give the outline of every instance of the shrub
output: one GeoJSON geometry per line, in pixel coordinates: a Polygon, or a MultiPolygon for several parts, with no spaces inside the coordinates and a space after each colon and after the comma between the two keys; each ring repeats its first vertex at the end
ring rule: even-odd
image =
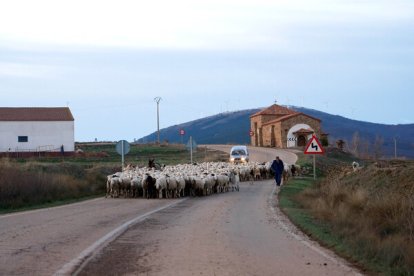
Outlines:
{"type": "Polygon", "coordinates": [[[0,166],[0,209],[13,209],[25,207],[57,201],[79,198],[103,193],[105,188],[105,182],[104,175],[101,173],[102,169],[83,169],[79,166],[69,166],[63,163],[61,167],[57,164],[48,165],[30,163],[20,167],[10,162],[1,161],[0,166]]]}
{"type": "Polygon", "coordinates": [[[322,180],[311,188],[301,193],[298,199],[317,218],[329,223],[335,231],[351,244],[357,253],[367,260],[380,264],[389,274],[414,275],[414,178],[412,174],[412,166],[407,166],[378,168],[372,165],[356,173],[350,172],[346,169],[341,173],[336,170],[328,174],[326,178],[322,180]]]}

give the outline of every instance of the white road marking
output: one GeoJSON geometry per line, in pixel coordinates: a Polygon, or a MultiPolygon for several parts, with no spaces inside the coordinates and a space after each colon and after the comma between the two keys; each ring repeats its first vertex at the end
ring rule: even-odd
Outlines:
{"type": "Polygon", "coordinates": [[[76,258],[67,263],[60,269],[53,274],[57,276],[64,275],[69,275],[76,274],[87,262],[92,256],[101,250],[112,241],[119,237],[121,235],[130,227],[135,224],[144,220],[151,215],[155,213],[180,203],[188,199],[188,197],[182,199],[162,207],[156,209],[139,216],[126,222],[117,228],[113,230],[98,240],[79,254],[76,258]]]}
{"type": "MultiPolygon", "coordinates": [[[[362,276],[362,274],[361,274],[356,271],[351,267],[344,265],[342,262],[335,258],[329,255],[322,250],[316,246],[312,244],[300,236],[294,233],[291,228],[293,227],[297,228],[293,225],[290,227],[286,224],[279,218],[278,217],[278,213],[281,213],[280,209],[278,212],[271,203],[270,207],[276,218],[277,223],[281,226],[283,230],[284,230],[295,239],[303,244],[312,250],[316,252],[325,258],[329,260],[335,264],[341,267],[349,270],[356,275],[362,276]]],[[[272,202],[273,196],[277,196],[276,191],[276,185],[273,185],[274,187],[269,197],[270,202],[272,202]]]]}

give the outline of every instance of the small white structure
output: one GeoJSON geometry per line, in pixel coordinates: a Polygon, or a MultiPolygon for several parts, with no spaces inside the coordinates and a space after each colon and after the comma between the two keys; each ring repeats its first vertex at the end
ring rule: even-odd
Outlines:
{"type": "Polygon", "coordinates": [[[48,108],[40,107],[21,107],[17,108],[7,107],[0,107],[0,152],[32,152],[57,151],[74,152],[74,118],[69,108],[65,107],[48,108]]]}

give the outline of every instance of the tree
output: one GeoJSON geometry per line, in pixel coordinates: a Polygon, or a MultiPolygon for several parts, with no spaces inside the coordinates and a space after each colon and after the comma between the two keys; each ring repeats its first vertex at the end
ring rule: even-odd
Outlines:
{"type": "Polygon", "coordinates": [[[380,159],[383,155],[383,148],[384,140],[380,135],[376,135],[373,147],[374,151],[374,156],[375,160],[376,160],[380,159]]]}
{"type": "Polygon", "coordinates": [[[371,145],[369,140],[367,139],[361,139],[360,144],[360,157],[362,158],[369,159],[371,156],[370,151],[371,145]]]}
{"type": "Polygon", "coordinates": [[[341,139],[340,139],[336,141],[336,144],[338,148],[342,151],[344,151],[345,141],[341,139]]]}
{"type": "Polygon", "coordinates": [[[322,146],[327,147],[329,146],[329,141],[327,136],[325,135],[321,137],[320,141],[322,145],[322,146]]]}
{"type": "Polygon", "coordinates": [[[355,132],[353,135],[351,143],[351,151],[355,156],[359,157],[360,155],[360,137],[359,132],[355,132]]]}

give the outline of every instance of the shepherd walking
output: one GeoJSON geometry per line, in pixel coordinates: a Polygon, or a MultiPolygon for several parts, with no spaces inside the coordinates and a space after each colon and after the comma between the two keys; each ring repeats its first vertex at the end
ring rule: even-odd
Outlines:
{"type": "Polygon", "coordinates": [[[281,185],[282,177],[284,169],[284,165],[283,161],[278,157],[280,156],[276,156],[276,159],[272,161],[271,168],[275,175],[275,177],[276,185],[279,186],[281,185]]]}

